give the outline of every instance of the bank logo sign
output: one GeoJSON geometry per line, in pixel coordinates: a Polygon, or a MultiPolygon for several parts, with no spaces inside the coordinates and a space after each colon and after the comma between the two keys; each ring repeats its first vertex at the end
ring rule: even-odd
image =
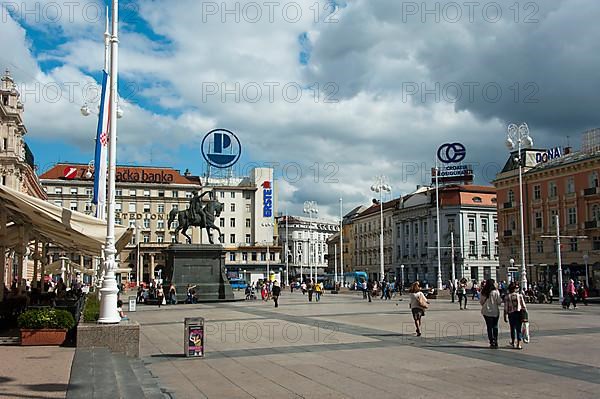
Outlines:
{"type": "Polygon", "coordinates": [[[455,163],[459,163],[463,161],[466,157],[466,149],[464,145],[460,143],[449,143],[443,145],[439,147],[437,154],[439,161],[445,164],[455,163]]]}
{"type": "Polygon", "coordinates": [[[215,129],[206,134],[202,142],[201,149],[202,154],[207,163],[214,167],[224,169],[233,166],[239,159],[241,155],[241,143],[234,133],[225,129],[215,129]]]}
{"type": "Polygon", "coordinates": [[[273,194],[272,185],[270,181],[266,181],[262,184],[263,190],[263,217],[267,218],[271,218],[273,215],[273,194]]]}

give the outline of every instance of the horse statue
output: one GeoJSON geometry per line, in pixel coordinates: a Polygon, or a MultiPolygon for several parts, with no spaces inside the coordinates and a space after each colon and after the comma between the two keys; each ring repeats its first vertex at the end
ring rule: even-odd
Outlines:
{"type": "Polygon", "coordinates": [[[178,225],[175,231],[175,241],[179,243],[178,236],[180,232],[186,237],[188,245],[193,241],[187,233],[188,228],[194,226],[206,229],[210,244],[214,244],[212,230],[217,230],[220,236],[221,232],[214,222],[224,209],[224,205],[216,200],[209,190],[200,196],[197,195],[197,192],[193,192],[193,197],[190,201],[190,206],[188,209],[179,211],[176,209],[172,209],[169,214],[168,225],[169,230],[176,217],[178,221],[178,225]],[[211,193],[211,200],[202,208],[201,203],[201,199],[206,193],[211,193]]]}

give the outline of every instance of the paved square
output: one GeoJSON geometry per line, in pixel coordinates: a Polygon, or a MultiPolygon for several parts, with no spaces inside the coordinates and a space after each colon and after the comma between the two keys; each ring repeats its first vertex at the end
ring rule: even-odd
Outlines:
{"type": "Polygon", "coordinates": [[[272,302],[254,301],[218,304],[180,305],[159,308],[141,306],[129,317],[141,323],[141,356],[152,373],[159,378],[163,386],[178,397],[243,398],[272,396],[279,398],[443,398],[479,398],[487,392],[495,398],[596,398],[600,396],[600,307],[592,306],[565,311],[558,305],[530,305],[532,341],[522,351],[510,350],[507,324],[500,322],[500,350],[488,349],[484,322],[476,302],[462,311],[448,300],[433,301],[424,319],[422,338],[414,337],[414,329],[407,301],[363,301],[361,295],[325,295],[319,303],[309,303],[306,296],[288,291],[281,298],[280,308],[274,308],[272,302]],[[184,317],[204,317],[206,321],[206,358],[189,360],[183,356],[183,321],[184,317]]]}

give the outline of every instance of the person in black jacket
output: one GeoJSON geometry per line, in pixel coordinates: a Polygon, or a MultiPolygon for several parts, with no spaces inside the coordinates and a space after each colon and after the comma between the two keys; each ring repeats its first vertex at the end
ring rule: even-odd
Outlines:
{"type": "Polygon", "coordinates": [[[370,278],[367,283],[367,293],[368,301],[371,302],[372,302],[371,294],[372,294],[374,286],[373,282],[370,278]]]}
{"type": "Polygon", "coordinates": [[[280,295],[281,291],[281,288],[278,282],[276,281],[273,282],[272,293],[272,297],[274,301],[276,309],[278,306],[278,299],[280,295]]]}

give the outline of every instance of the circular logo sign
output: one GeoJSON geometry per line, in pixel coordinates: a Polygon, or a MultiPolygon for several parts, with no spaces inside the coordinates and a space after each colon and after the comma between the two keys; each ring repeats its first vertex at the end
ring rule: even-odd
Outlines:
{"type": "Polygon", "coordinates": [[[215,129],[206,134],[202,142],[201,149],[202,154],[207,163],[216,168],[228,168],[234,165],[239,159],[241,155],[241,143],[234,133],[225,129],[215,129]]]}
{"type": "Polygon", "coordinates": [[[445,144],[439,147],[437,154],[439,160],[443,163],[449,164],[450,163],[458,163],[463,161],[466,157],[466,149],[464,145],[460,143],[445,144]]]}

